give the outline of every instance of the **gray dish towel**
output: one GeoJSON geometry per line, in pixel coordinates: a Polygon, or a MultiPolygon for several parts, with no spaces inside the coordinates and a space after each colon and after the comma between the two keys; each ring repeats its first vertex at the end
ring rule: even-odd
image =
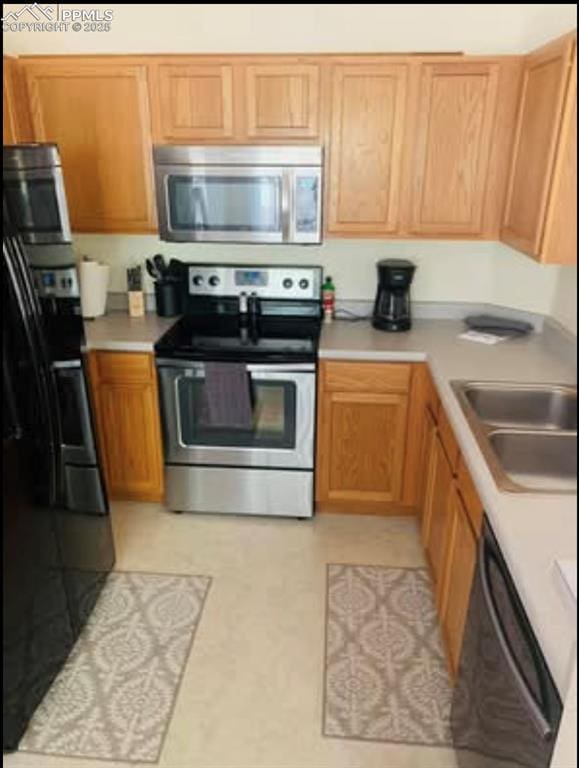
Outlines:
{"type": "Polygon", "coordinates": [[[213,362],[204,362],[205,374],[204,401],[202,410],[201,421],[209,427],[251,430],[253,426],[253,419],[250,377],[245,364],[213,362]]]}

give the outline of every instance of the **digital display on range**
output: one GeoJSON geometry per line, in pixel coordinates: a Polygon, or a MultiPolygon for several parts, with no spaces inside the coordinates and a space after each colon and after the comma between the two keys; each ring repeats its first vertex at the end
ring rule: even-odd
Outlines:
{"type": "Polygon", "coordinates": [[[268,283],[268,279],[267,273],[259,270],[235,270],[235,285],[241,287],[266,287],[268,283]]]}
{"type": "Polygon", "coordinates": [[[53,272],[41,272],[41,279],[43,287],[52,288],[56,285],[55,275],[53,272]]]}

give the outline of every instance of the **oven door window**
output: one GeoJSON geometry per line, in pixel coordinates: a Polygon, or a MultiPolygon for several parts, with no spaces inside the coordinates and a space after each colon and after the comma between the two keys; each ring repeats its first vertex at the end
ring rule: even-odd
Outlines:
{"type": "Polygon", "coordinates": [[[221,426],[215,428],[208,423],[206,414],[204,388],[204,379],[200,378],[180,377],[177,381],[177,404],[180,427],[180,440],[187,447],[198,447],[205,446],[250,448],[295,449],[296,441],[296,384],[291,381],[272,381],[252,379],[253,426],[249,429],[229,428],[221,426]]]}
{"type": "Polygon", "coordinates": [[[16,179],[4,180],[4,190],[7,200],[9,209],[16,227],[24,237],[30,233],[60,233],[62,228],[55,182],[54,178],[38,178],[36,179],[16,179]]]}
{"type": "Polygon", "coordinates": [[[170,175],[167,180],[167,187],[169,203],[170,228],[175,231],[281,233],[282,227],[281,214],[282,176],[214,176],[196,175],[188,176],[170,175]]]}

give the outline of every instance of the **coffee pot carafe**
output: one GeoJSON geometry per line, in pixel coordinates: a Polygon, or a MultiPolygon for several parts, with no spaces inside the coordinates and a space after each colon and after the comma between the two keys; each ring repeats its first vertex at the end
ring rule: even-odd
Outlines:
{"type": "Polygon", "coordinates": [[[400,259],[387,259],[377,262],[378,280],[377,292],[374,307],[372,324],[377,329],[389,331],[399,331],[410,330],[411,324],[410,287],[416,267],[412,262],[400,259]]]}

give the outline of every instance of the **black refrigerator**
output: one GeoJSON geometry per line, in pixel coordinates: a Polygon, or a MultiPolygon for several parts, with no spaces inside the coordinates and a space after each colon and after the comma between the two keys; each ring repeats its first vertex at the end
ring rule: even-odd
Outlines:
{"type": "Polygon", "coordinates": [[[115,560],[109,509],[96,451],[82,357],[83,329],[78,300],[42,301],[33,272],[4,202],[3,263],[2,268],[3,316],[3,752],[15,750],[35,710],[65,662],[91,612],[115,560]],[[78,449],[87,443],[87,437],[92,439],[92,465],[78,449]],[[77,372],[71,387],[70,371],[77,372]],[[65,369],[68,379],[58,375],[65,369]],[[77,401],[85,404],[80,410],[77,401]]]}

